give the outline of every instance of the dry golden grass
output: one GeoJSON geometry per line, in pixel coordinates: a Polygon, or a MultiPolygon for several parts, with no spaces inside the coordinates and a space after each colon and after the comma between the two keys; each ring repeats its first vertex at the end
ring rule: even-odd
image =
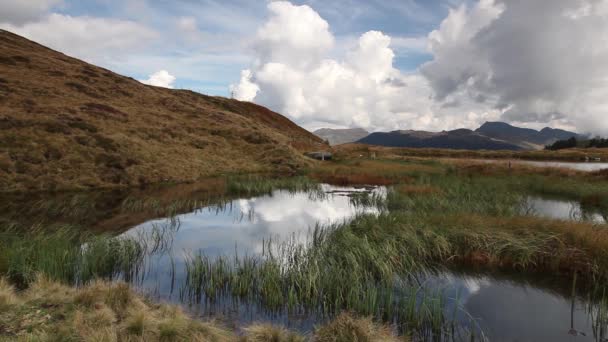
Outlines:
{"type": "Polygon", "coordinates": [[[97,281],[79,289],[59,284],[40,276],[26,291],[18,294],[12,286],[4,279],[0,277],[0,341],[87,341],[112,342],[116,341],[143,342],[155,341],[212,342],[263,342],[344,341],[399,341],[388,326],[376,324],[370,319],[359,319],[343,313],[334,321],[319,329],[311,336],[306,337],[281,327],[265,324],[254,324],[244,328],[242,336],[214,322],[205,322],[193,319],[176,306],[150,303],[134,292],[125,283],[112,283],[97,281]]]}
{"type": "Polygon", "coordinates": [[[318,165],[310,171],[310,176],[322,182],[340,186],[351,185],[388,185],[411,182],[411,175],[425,173],[430,174],[434,174],[442,172],[440,168],[429,165],[412,163],[412,164],[382,160],[353,160],[346,162],[329,162],[318,165]]]}
{"type": "Polygon", "coordinates": [[[469,160],[448,158],[450,159],[440,159],[439,162],[456,167],[458,172],[464,175],[478,175],[491,176],[514,175],[520,174],[527,175],[531,174],[551,177],[585,177],[591,175],[587,172],[567,168],[545,167],[541,167],[505,161],[503,162],[492,163],[476,160],[469,160]]]}
{"type": "Polygon", "coordinates": [[[518,244],[511,236],[520,238],[526,236],[531,238],[526,242],[531,244],[520,249],[524,250],[529,249],[531,254],[535,249],[534,243],[542,244],[544,257],[536,255],[534,264],[527,264],[525,269],[551,272],[560,271],[567,275],[577,271],[583,272],[587,275],[596,274],[604,277],[608,268],[608,231],[602,226],[598,226],[591,223],[554,220],[528,216],[508,217],[498,217],[474,215],[438,215],[429,219],[432,225],[439,227],[448,227],[459,234],[459,241],[463,246],[465,255],[458,255],[465,263],[475,265],[497,266],[511,268],[518,268],[518,261],[509,259],[500,253],[508,251],[512,247],[505,242],[511,241],[518,244]],[[503,236],[504,246],[486,246],[487,241],[496,241],[501,240],[498,236],[503,236]],[[499,254],[492,255],[482,251],[493,251],[499,254]],[[538,236],[543,236],[539,241],[538,236]]]}
{"type": "Polygon", "coordinates": [[[332,322],[316,331],[314,340],[318,342],[382,342],[405,341],[405,339],[397,337],[387,326],[374,323],[370,318],[355,318],[349,314],[343,313],[332,322]]]}
{"type": "Polygon", "coordinates": [[[307,341],[305,337],[281,327],[276,326],[269,324],[254,324],[244,329],[246,335],[242,337],[242,342],[302,342],[307,341]]]}
{"type": "Polygon", "coordinates": [[[537,160],[581,161],[585,160],[585,157],[595,158],[599,158],[603,161],[608,160],[608,148],[576,149],[570,149],[555,151],[538,150],[530,151],[484,151],[443,149],[423,148],[404,148],[376,146],[353,143],[335,146],[336,154],[339,157],[353,159],[362,156],[367,158],[373,154],[377,157],[391,159],[407,157],[438,158],[481,159],[514,159],[537,160]]]}
{"type": "Polygon", "coordinates": [[[433,195],[441,193],[441,189],[435,186],[423,185],[406,184],[402,184],[395,187],[396,191],[403,194],[408,195],[433,195]]]}
{"type": "Polygon", "coordinates": [[[8,283],[4,278],[0,278],[0,310],[3,310],[9,306],[16,305],[19,301],[15,293],[14,287],[8,283]]]}
{"type": "Polygon", "coordinates": [[[150,304],[132,291],[126,284],[118,283],[97,282],[80,289],[65,286],[40,277],[26,292],[19,296],[14,291],[4,280],[0,280],[0,292],[5,304],[0,314],[0,339],[24,341],[65,341],[174,341],[234,341],[238,338],[233,332],[210,322],[204,322],[191,319],[177,307],[173,306],[150,304]]]}
{"type": "Polygon", "coordinates": [[[137,81],[69,57],[0,29],[0,191],[39,190],[124,186],[164,182],[192,181],[208,175],[243,172],[292,172],[313,162],[302,156],[302,152],[327,148],[323,141],[280,115],[258,105],[217,97],[205,96],[191,91],[166,89],[144,85],[137,81]]]}

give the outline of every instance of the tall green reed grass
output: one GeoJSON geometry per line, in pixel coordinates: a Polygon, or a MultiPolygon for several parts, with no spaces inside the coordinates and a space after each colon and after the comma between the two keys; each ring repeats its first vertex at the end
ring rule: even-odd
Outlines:
{"type": "Polygon", "coordinates": [[[136,276],[141,269],[145,254],[143,246],[135,238],[123,237],[95,236],[83,233],[72,227],[62,226],[49,230],[38,227],[23,231],[14,227],[6,227],[0,231],[0,272],[22,289],[35,280],[38,274],[43,274],[54,280],[70,284],[85,283],[96,278],[110,279],[121,276],[128,280],[136,276]]]}

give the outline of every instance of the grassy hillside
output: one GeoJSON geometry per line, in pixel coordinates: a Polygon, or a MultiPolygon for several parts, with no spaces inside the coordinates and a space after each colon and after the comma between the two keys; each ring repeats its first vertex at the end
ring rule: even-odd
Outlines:
{"type": "Polygon", "coordinates": [[[291,172],[309,163],[302,155],[303,151],[323,148],[322,140],[280,115],[258,105],[217,97],[206,96],[191,91],[167,89],[144,85],[134,80],[64,55],[6,31],[0,30],[0,191],[39,190],[136,185],[169,181],[190,181],[205,176],[224,173],[277,171],[291,172]]]}

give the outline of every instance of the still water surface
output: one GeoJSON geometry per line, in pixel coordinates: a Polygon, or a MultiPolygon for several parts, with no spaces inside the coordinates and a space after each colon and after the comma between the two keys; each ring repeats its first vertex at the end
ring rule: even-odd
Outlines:
{"type": "Polygon", "coordinates": [[[525,199],[522,208],[523,214],[534,215],[549,218],[563,220],[582,221],[600,224],[604,224],[608,223],[608,213],[603,213],[595,209],[586,209],[578,201],[573,201],[554,199],[549,199],[530,196],[525,199]]]}
{"type": "Polygon", "coordinates": [[[598,331],[593,319],[596,314],[583,298],[578,297],[573,301],[565,288],[561,289],[555,285],[565,280],[547,278],[531,281],[516,275],[476,275],[446,272],[440,276],[431,278],[435,285],[445,288],[446,294],[452,298],[459,297],[460,308],[465,312],[460,316],[472,317],[489,341],[603,341],[606,336],[598,331]]]}
{"type": "MultiPolygon", "coordinates": [[[[268,195],[234,200],[220,206],[209,206],[169,219],[156,219],[138,225],[127,231],[124,235],[145,236],[157,231],[163,231],[171,236],[168,251],[151,256],[146,263],[146,270],[138,284],[142,290],[164,300],[184,304],[179,290],[186,280],[185,261],[188,255],[199,253],[212,256],[256,255],[262,253],[264,241],[271,238],[279,241],[289,239],[304,243],[310,230],[317,225],[327,225],[347,222],[359,214],[379,214],[381,209],[371,206],[355,205],[352,198],[355,193],[367,192],[383,197],[387,192],[386,188],[350,188],[322,185],[322,192],[292,192],[277,190],[268,195]]],[[[594,335],[593,314],[589,312],[587,302],[580,298],[574,301],[574,306],[563,279],[545,279],[536,283],[515,275],[501,276],[447,271],[423,278],[424,287],[442,291],[448,304],[445,310],[456,313],[456,321],[473,330],[480,329],[490,341],[603,341],[599,334],[594,335]]],[[[312,314],[291,314],[266,311],[259,303],[243,302],[227,297],[218,301],[189,304],[188,309],[197,315],[219,317],[238,325],[252,322],[271,321],[306,333],[326,319],[312,314]]],[[[535,214],[563,219],[578,219],[585,215],[579,206],[529,197],[528,202],[535,210],[535,214]]]]}
{"type": "Polygon", "coordinates": [[[496,163],[508,164],[509,163],[526,165],[540,167],[545,167],[562,168],[588,172],[601,170],[608,169],[608,163],[602,162],[569,162],[547,161],[538,161],[516,160],[478,160],[483,162],[496,163]]]}

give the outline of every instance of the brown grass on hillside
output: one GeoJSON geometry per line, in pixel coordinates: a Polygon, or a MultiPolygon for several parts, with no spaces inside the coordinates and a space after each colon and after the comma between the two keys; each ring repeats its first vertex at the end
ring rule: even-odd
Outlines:
{"type": "Polygon", "coordinates": [[[193,181],[205,176],[227,173],[252,172],[290,172],[313,163],[302,152],[327,148],[323,141],[282,116],[258,105],[224,98],[207,96],[190,91],[154,87],[69,57],[6,31],[0,31],[0,191],[43,190],[125,186],[165,182],[193,181]]]}

